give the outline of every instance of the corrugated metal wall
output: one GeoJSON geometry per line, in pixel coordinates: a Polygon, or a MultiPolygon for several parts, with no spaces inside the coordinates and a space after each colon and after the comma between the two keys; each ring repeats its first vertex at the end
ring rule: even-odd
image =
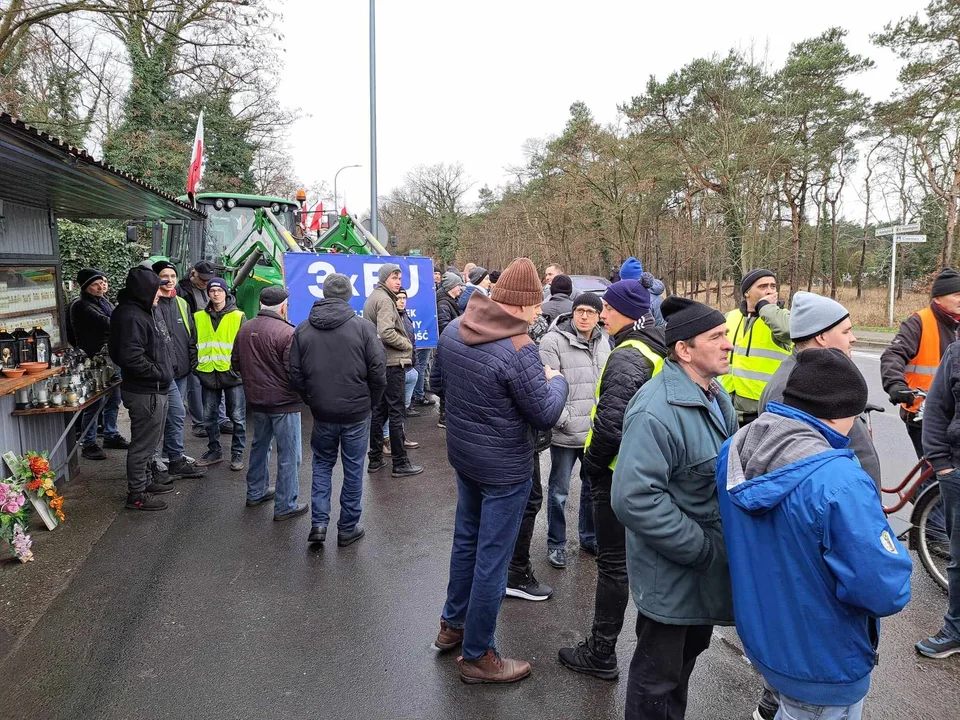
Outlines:
{"type": "Polygon", "coordinates": [[[54,255],[54,245],[49,220],[51,214],[45,209],[20,205],[3,200],[0,224],[0,261],[4,260],[3,256],[7,254],[40,255],[54,255]]]}
{"type": "MultiPolygon", "coordinates": [[[[68,413],[62,413],[16,417],[9,414],[15,409],[14,395],[0,396],[0,454],[11,451],[18,456],[29,450],[40,452],[51,450],[57,441],[65,426],[72,416],[68,413]]],[[[66,440],[51,459],[51,467],[60,469],[58,473],[58,480],[66,476],[68,480],[67,467],[59,468],[66,460],[69,442],[66,440]]],[[[9,477],[10,471],[1,460],[3,478],[9,477]]]]}

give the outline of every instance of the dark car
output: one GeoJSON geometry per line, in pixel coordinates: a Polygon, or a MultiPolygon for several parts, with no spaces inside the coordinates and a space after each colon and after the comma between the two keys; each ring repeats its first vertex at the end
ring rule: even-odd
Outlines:
{"type": "Polygon", "coordinates": [[[599,276],[585,275],[570,275],[574,289],[573,295],[574,297],[584,292],[591,292],[596,294],[602,298],[606,290],[612,283],[607,279],[599,276]]]}

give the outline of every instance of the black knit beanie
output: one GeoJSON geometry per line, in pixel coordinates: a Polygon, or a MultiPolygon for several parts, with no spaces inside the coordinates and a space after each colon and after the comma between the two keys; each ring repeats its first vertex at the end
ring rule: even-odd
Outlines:
{"type": "Polygon", "coordinates": [[[559,274],[553,278],[550,284],[550,289],[551,295],[571,295],[573,291],[573,286],[571,278],[564,274],[559,274]]]}
{"type": "Polygon", "coordinates": [[[784,403],[819,419],[841,419],[860,415],[865,409],[868,398],[868,389],[862,374],[850,358],[835,348],[811,348],[798,353],[796,365],[790,374],[784,392],[784,403]]]}
{"type": "Polygon", "coordinates": [[[573,302],[573,309],[583,306],[584,307],[588,307],[596,311],[598,314],[602,312],[603,308],[602,301],[598,295],[592,292],[588,291],[579,294],[573,302]]]}
{"type": "Polygon", "coordinates": [[[667,347],[672,347],[676,342],[689,339],[725,324],[726,320],[723,314],[715,309],[697,301],[688,298],[677,296],[671,296],[664,301],[661,306],[661,312],[666,322],[665,339],[667,347]]]}
{"type": "Polygon", "coordinates": [[[759,279],[766,277],[772,277],[776,280],[776,276],[774,272],[768,269],[761,268],[752,271],[743,277],[741,284],[741,294],[745,294],[759,279]]]}
{"type": "Polygon", "coordinates": [[[960,272],[951,268],[945,268],[939,274],[933,283],[931,295],[933,298],[960,292],[960,272]]]}

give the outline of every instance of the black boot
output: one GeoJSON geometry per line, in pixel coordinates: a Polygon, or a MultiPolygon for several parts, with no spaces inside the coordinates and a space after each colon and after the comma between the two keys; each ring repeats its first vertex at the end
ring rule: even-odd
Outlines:
{"type": "Polygon", "coordinates": [[[619,673],[616,654],[611,647],[599,647],[606,643],[595,643],[592,637],[581,642],[574,648],[561,648],[558,653],[561,664],[573,671],[607,680],[613,680],[617,678],[619,673]]]}

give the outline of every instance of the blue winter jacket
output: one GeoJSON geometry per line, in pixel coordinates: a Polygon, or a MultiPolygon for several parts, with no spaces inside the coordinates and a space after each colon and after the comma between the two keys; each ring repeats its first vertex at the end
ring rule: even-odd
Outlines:
{"type": "Polygon", "coordinates": [[[507,484],[529,481],[533,474],[535,430],[548,430],[556,424],[564,408],[568,387],[562,375],[547,381],[537,348],[527,334],[527,323],[506,312],[483,293],[474,293],[464,315],[452,321],[440,337],[431,375],[431,390],[444,395],[448,460],[456,472],[477,481],[492,484],[507,484]]]}
{"type": "Polygon", "coordinates": [[[725,443],[717,459],[717,486],[733,590],[736,626],[748,658],[775,689],[787,696],[814,705],[846,706],[860,702],[867,694],[879,639],[879,618],[900,611],[910,599],[911,560],[887,524],[874,482],[856,461],[847,437],[795,408],[771,402],[761,416],[725,443]]]}

